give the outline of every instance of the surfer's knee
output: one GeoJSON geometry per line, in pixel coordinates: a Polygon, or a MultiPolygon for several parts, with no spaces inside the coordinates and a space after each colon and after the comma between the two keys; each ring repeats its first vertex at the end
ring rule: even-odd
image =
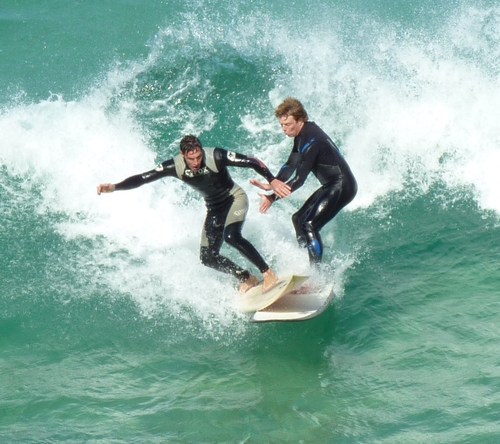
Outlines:
{"type": "Polygon", "coordinates": [[[239,244],[242,238],[240,224],[232,224],[228,226],[227,226],[225,230],[224,231],[224,241],[230,245],[234,246],[235,245],[239,244]]]}

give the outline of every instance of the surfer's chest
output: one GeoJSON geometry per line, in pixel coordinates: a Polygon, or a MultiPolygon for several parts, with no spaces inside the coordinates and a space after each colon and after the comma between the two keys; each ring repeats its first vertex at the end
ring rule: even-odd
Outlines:
{"type": "Polygon", "coordinates": [[[185,183],[201,192],[203,195],[208,196],[219,192],[224,189],[231,188],[232,186],[232,182],[228,175],[223,173],[225,171],[215,172],[205,166],[195,172],[189,169],[185,169],[182,179],[185,183]]]}

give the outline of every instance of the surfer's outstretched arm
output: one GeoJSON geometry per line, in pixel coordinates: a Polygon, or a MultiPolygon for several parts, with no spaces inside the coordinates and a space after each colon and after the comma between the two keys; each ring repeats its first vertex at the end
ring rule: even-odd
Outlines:
{"type": "Polygon", "coordinates": [[[97,190],[97,194],[99,195],[102,193],[110,193],[119,190],[129,190],[140,186],[148,182],[148,181],[144,179],[145,175],[136,175],[128,178],[123,181],[116,184],[107,183],[98,185],[97,190]]]}
{"type": "Polygon", "coordinates": [[[141,186],[147,183],[149,183],[168,176],[175,176],[175,165],[173,159],[169,159],[156,167],[155,169],[139,174],[131,176],[116,184],[104,183],[97,186],[97,194],[106,193],[122,190],[130,190],[141,186]]]}
{"type": "Polygon", "coordinates": [[[102,193],[110,193],[119,190],[128,190],[136,188],[144,184],[160,178],[160,177],[154,169],[145,173],[137,175],[132,176],[116,184],[107,183],[98,185],[97,190],[97,194],[99,195],[102,193]]]}

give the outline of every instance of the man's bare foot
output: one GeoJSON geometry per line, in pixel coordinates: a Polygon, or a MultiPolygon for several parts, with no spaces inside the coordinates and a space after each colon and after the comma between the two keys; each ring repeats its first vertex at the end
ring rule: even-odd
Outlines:
{"type": "Polygon", "coordinates": [[[271,289],[277,284],[279,280],[273,270],[269,269],[267,271],[263,273],[264,281],[263,279],[262,290],[264,292],[268,291],[271,289]]]}
{"type": "Polygon", "coordinates": [[[244,282],[241,283],[239,287],[239,292],[241,293],[245,293],[252,288],[258,285],[259,284],[259,280],[256,276],[250,275],[248,279],[244,282]]]}

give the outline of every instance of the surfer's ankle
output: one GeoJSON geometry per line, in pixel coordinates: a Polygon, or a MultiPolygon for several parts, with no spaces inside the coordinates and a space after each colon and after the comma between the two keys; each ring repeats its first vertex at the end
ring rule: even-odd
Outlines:
{"type": "Polygon", "coordinates": [[[269,269],[263,273],[263,280],[262,289],[264,292],[270,289],[275,286],[278,281],[278,277],[277,276],[272,269],[269,269]]]}

